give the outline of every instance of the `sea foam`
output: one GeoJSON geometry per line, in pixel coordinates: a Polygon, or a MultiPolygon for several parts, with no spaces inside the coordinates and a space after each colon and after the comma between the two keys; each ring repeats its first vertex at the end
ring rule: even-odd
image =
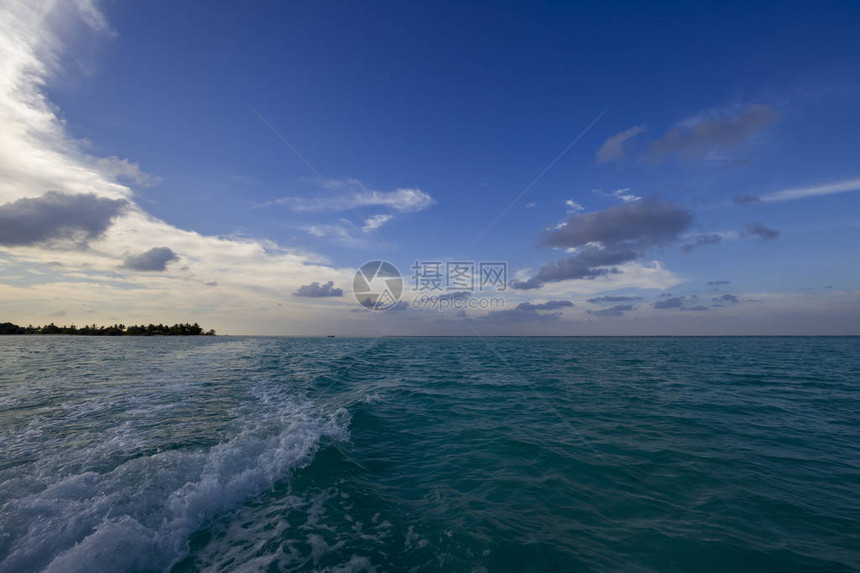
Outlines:
{"type": "Polygon", "coordinates": [[[324,437],[342,440],[348,439],[348,414],[343,408],[324,415],[308,401],[292,399],[271,410],[272,400],[265,397],[261,401],[264,407],[247,416],[236,435],[208,449],[174,450],[131,459],[106,473],[89,472],[57,476],[38,491],[10,501],[4,506],[4,544],[9,542],[8,553],[0,565],[0,572],[43,570],[61,573],[130,570],[167,570],[187,554],[190,535],[212,521],[217,515],[237,508],[244,502],[274,487],[277,482],[288,477],[292,470],[310,460],[324,437]]]}

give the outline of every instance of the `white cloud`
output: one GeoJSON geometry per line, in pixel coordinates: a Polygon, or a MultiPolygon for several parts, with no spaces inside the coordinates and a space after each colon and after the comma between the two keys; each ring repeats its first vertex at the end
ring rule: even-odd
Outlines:
{"type": "Polygon", "coordinates": [[[640,200],[641,196],[630,193],[631,188],[624,188],[613,191],[611,194],[617,198],[621,199],[624,203],[634,202],[640,200]]]}
{"type": "Polygon", "coordinates": [[[431,196],[417,189],[398,189],[395,191],[387,193],[378,191],[368,191],[357,195],[353,198],[358,206],[386,206],[398,211],[405,212],[414,212],[423,210],[435,203],[431,196]]]}
{"type": "Polygon", "coordinates": [[[105,176],[113,178],[121,178],[141,186],[146,187],[154,186],[161,182],[161,178],[146,173],[142,171],[137,163],[130,162],[126,159],[121,159],[113,156],[105,158],[93,158],[94,163],[105,176]]]}
{"type": "Polygon", "coordinates": [[[378,214],[370,217],[365,220],[365,224],[362,229],[365,233],[373,231],[377,229],[387,222],[393,218],[393,215],[385,214],[378,214]]]}
{"type": "Polygon", "coordinates": [[[631,193],[631,188],[621,188],[607,193],[600,189],[593,189],[593,193],[603,197],[613,197],[621,200],[625,203],[629,203],[641,200],[643,197],[631,193]]]}
{"type": "Polygon", "coordinates": [[[584,207],[579,203],[570,199],[569,199],[565,201],[565,204],[568,208],[569,209],[573,211],[581,211],[585,210],[585,207],[584,207]]]}
{"type": "Polygon", "coordinates": [[[860,178],[833,183],[808,187],[786,189],[770,193],[762,196],[761,200],[765,202],[780,202],[833,194],[860,190],[860,178]]]}
{"type": "Polygon", "coordinates": [[[5,2],[0,10],[0,121],[0,138],[0,201],[10,201],[27,197],[36,197],[49,190],[71,193],[94,193],[113,198],[127,197],[131,194],[128,188],[104,177],[82,151],[80,143],[67,138],[63,123],[44,94],[44,86],[56,71],[61,53],[61,45],[54,29],[61,21],[65,26],[72,17],[83,18],[101,30],[106,26],[91,3],[81,2],[55,3],[5,2]]]}
{"type": "Polygon", "coordinates": [[[357,226],[350,221],[345,219],[341,219],[334,223],[309,225],[301,228],[310,235],[319,238],[323,238],[335,244],[350,247],[361,247],[368,246],[367,237],[361,235],[357,226]]]}
{"type": "Polygon", "coordinates": [[[366,188],[361,182],[353,179],[345,180],[329,180],[324,183],[330,196],[322,197],[307,197],[289,196],[264,203],[260,206],[283,205],[300,212],[327,211],[343,211],[365,207],[386,207],[398,212],[416,212],[424,210],[434,204],[435,200],[428,194],[419,189],[401,188],[388,192],[380,191],[366,188]]]}
{"type": "MultiPolygon", "coordinates": [[[[62,58],[61,32],[69,32],[73,18],[97,30],[108,31],[107,23],[92,3],[82,1],[53,3],[5,2],[0,9],[0,144],[0,206],[26,198],[40,198],[51,192],[69,196],[87,195],[128,201],[128,207],[104,232],[75,248],[52,249],[40,244],[19,242],[0,249],[5,271],[0,279],[0,313],[12,321],[36,322],[64,309],[68,322],[85,322],[198,320],[220,330],[234,330],[244,323],[276,322],[279,316],[295,331],[314,321],[317,311],[313,305],[296,303],[291,295],[298,287],[324,278],[346,284],[352,279],[352,269],[333,268],[324,257],[264,240],[205,235],[180,229],[148,214],[133,201],[133,191],[117,179],[121,178],[145,186],[156,179],[142,172],[137,164],[116,157],[94,158],[83,151],[84,145],[73,139],[44,92],[62,58]],[[133,273],[120,268],[128,255],[166,247],[181,260],[158,273],[133,273]],[[16,276],[31,276],[40,272],[38,282],[16,284],[16,276]]],[[[422,203],[419,194],[406,191],[393,195],[392,203],[404,208],[422,203]]]]}
{"type": "MultiPolygon", "coordinates": [[[[297,212],[315,212],[319,213],[352,211],[357,215],[359,209],[370,207],[391,209],[389,213],[380,213],[368,216],[361,215],[362,225],[360,229],[364,234],[372,233],[388,222],[394,219],[396,214],[422,211],[436,202],[429,194],[417,189],[402,188],[387,192],[370,189],[355,179],[327,180],[323,182],[326,196],[320,197],[308,197],[290,196],[263,203],[257,207],[283,205],[297,212]]],[[[366,239],[355,235],[358,230],[356,225],[342,218],[338,223],[318,223],[305,227],[306,232],[318,237],[326,237],[341,245],[350,246],[362,246],[366,244],[366,239]]]]}

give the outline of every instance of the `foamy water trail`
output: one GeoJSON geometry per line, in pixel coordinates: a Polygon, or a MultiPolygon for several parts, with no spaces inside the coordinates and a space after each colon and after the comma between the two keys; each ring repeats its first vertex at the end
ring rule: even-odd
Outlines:
{"type": "Polygon", "coordinates": [[[18,531],[10,553],[0,565],[0,571],[10,572],[39,570],[62,572],[109,570],[165,570],[186,554],[189,535],[211,521],[217,514],[234,509],[247,500],[259,495],[287,477],[292,469],[308,461],[325,435],[341,440],[347,438],[347,415],[342,409],[323,419],[305,412],[311,409],[307,403],[295,402],[284,406],[282,412],[246,422],[246,428],[234,437],[206,451],[188,452],[170,451],[131,460],[104,475],[92,472],[62,476],[39,491],[8,503],[4,508],[4,522],[14,531],[14,524],[26,524],[23,531],[18,531]]]}
{"type": "Polygon", "coordinates": [[[25,462],[15,478],[0,480],[0,572],[44,571],[61,573],[103,571],[168,570],[188,553],[189,537],[221,515],[266,492],[312,458],[323,439],[348,440],[349,415],[344,409],[324,408],[289,388],[284,379],[244,380],[231,391],[242,398],[239,404],[219,414],[225,424],[212,424],[204,418],[198,422],[191,413],[204,411],[193,404],[199,397],[211,398],[212,388],[198,387],[179,371],[175,380],[128,387],[124,397],[96,387],[76,386],[64,394],[64,400],[29,422],[18,434],[2,433],[2,444],[12,461],[25,462]],[[199,441],[201,433],[212,445],[188,446],[188,435],[199,441]],[[171,403],[145,405],[178,390],[171,403]],[[165,445],[164,433],[175,433],[175,446],[165,445]],[[177,407],[189,410],[179,416],[173,410],[177,407]],[[207,426],[216,435],[204,436],[207,426]]]}

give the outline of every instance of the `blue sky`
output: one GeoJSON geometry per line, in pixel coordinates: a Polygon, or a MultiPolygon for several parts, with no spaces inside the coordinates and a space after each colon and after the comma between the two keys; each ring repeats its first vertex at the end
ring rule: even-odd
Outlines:
{"type": "Polygon", "coordinates": [[[746,334],[859,333],[860,295],[857,249],[860,237],[860,171],[856,127],[860,122],[860,8],[854,3],[652,5],[532,3],[196,3],[98,3],[78,2],[34,7],[10,2],[0,47],[7,55],[2,102],[5,125],[0,175],[0,269],[1,313],[16,322],[197,321],[230,333],[309,334],[746,334]],[[501,293],[506,310],[357,312],[350,283],[356,267],[371,259],[391,260],[406,276],[415,260],[506,261],[515,286],[501,293]],[[96,195],[101,218],[79,218],[78,198],[96,195]],[[330,282],[329,296],[296,296],[302,286],[330,282]],[[627,296],[620,304],[587,302],[602,296],[627,296]],[[572,304],[537,310],[527,306],[561,300],[572,304]],[[16,228],[50,228],[22,239],[16,228]],[[496,223],[483,232],[525,189],[529,189],[496,223]]]}

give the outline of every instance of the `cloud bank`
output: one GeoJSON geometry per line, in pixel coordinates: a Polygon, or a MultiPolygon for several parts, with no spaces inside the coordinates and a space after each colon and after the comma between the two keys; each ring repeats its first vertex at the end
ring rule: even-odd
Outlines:
{"type": "Polygon", "coordinates": [[[485,315],[479,317],[479,320],[499,322],[549,321],[553,321],[557,320],[562,316],[562,312],[546,312],[549,311],[558,311],[563,308],[569,308],[574,306],[573,302],[562,300],[553,300],[537,304],[526,302],[518,304],[514,309],[506,310],[492,311],[485,315]]]}
{"type": "Polygon", "coordinates": [[[696,158],[703,157],[738,146],[751,140],[753,136],[774,122],[778,116],[775,110],[765,105],[750,105],[736,113],[717,112],[711,117],[703,117],[691,118],[670,130],[663,137],[652,143],[645,156],[653,160],[663,160],[673,156],[684,158],[696,158]]]}
{"type": "Polygon", "coordinates": [[[617,302],[625,302],[632,301],[641,300],[641,297],[635,296],[604,295],[606,296],[595,297],[587,299],[587,302],[594,304],[599,304],[617,302]]]}
{"type": "Polygon", "coordinates": [[[583,249],[579,253],[541,267],[535,276],[524,280],[516,280],[511,283],[512,288],[523,290],[540,288],[546,283],[575,279],[590,279],[618,272],[613,266],[635,260],[644,254],[648,249],[673,243],[692,224],[693,215],[682,207],[652,197],[638,201],[612,206],[602,211],[570,214],[562,224],[543,232],[541,245],[569,249],[583,249]]]}
{"type": "Polygon", "coordinates": [[[632,311],[636,309],[631,305],[628,304],[624,305],[617,305],[608,308],[597,310],[588,310],[587,313],[595,316],[604,317],[618,317],[623,315],[627,311],[632,311]]]}

